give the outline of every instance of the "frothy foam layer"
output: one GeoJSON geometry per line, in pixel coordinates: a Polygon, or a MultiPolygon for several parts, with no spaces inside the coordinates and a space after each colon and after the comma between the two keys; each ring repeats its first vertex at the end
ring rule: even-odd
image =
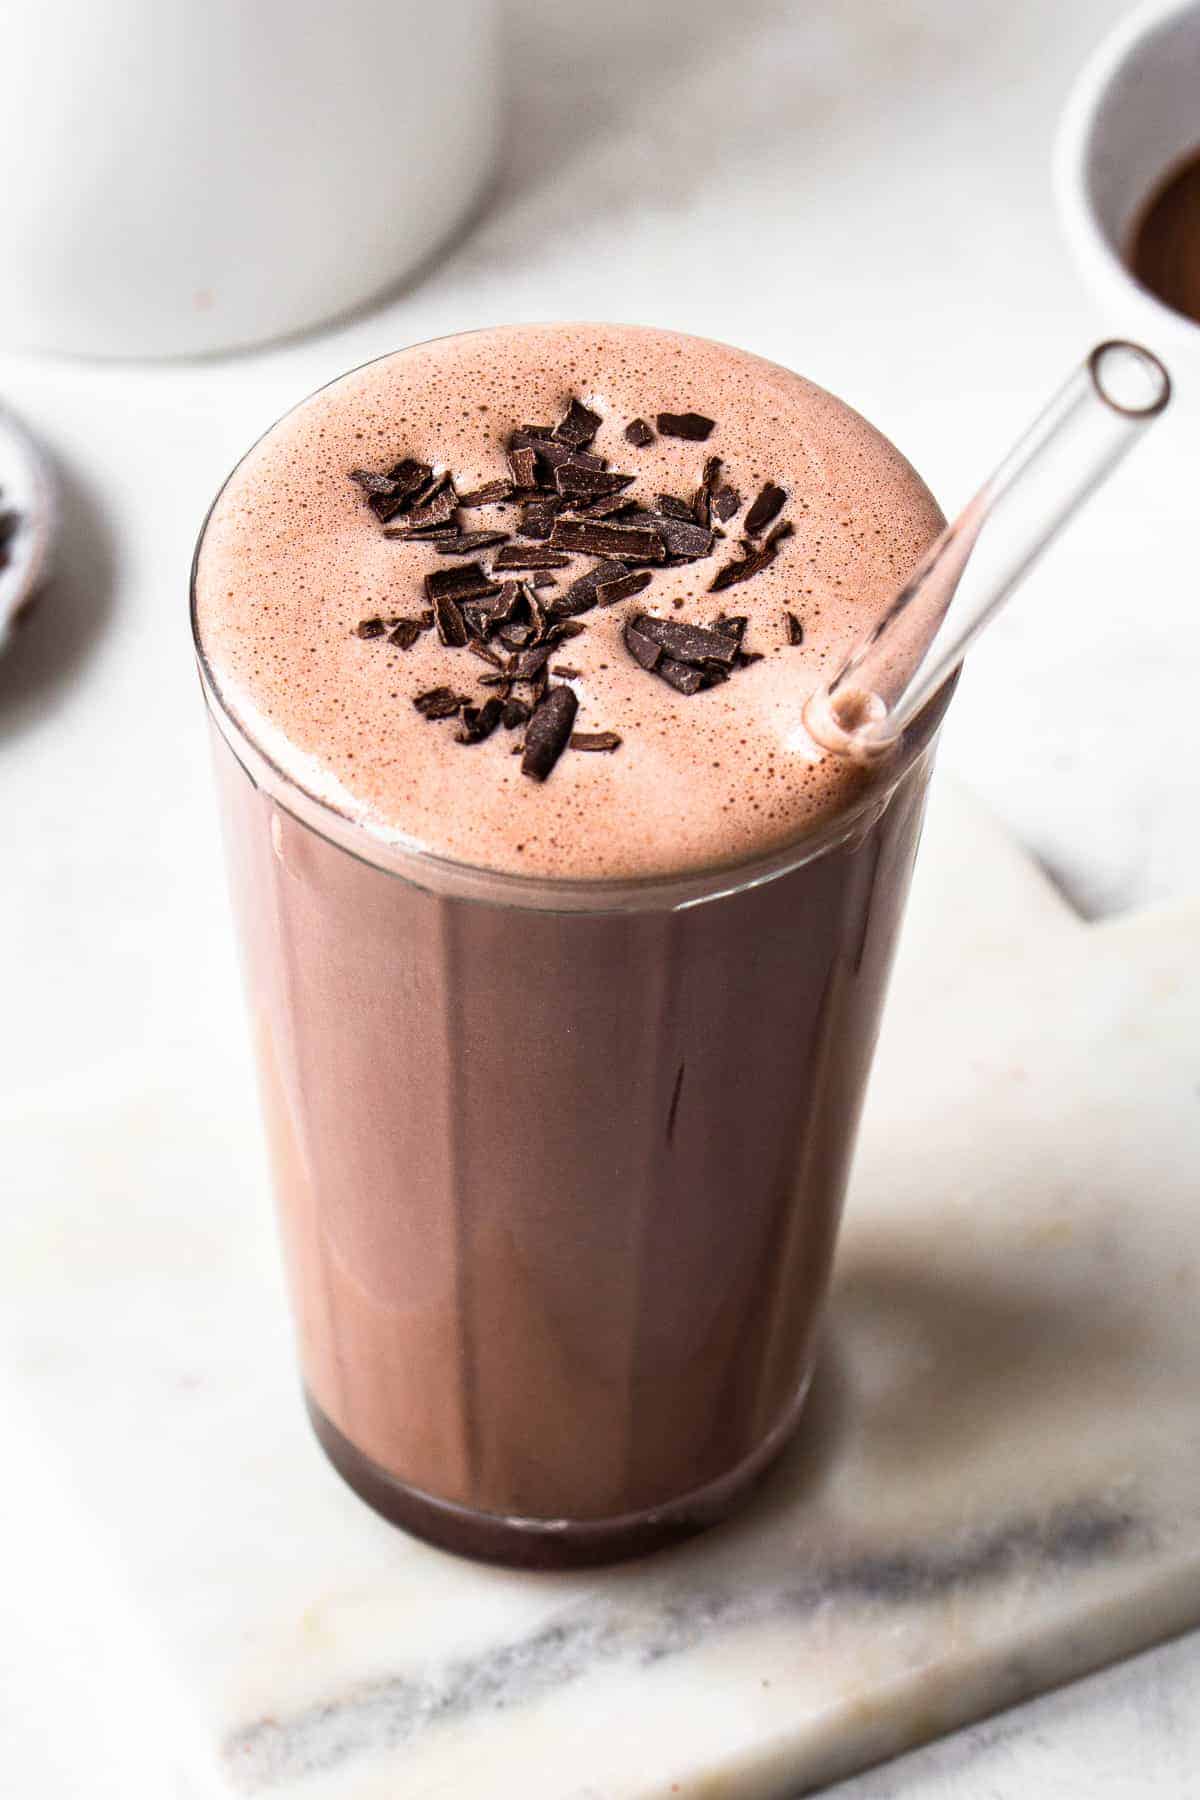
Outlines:
{"type": "MultiPolygon", "coordinates": [[[[220,495],[205,532],[196,579],[199,636],[218,694],[234,720],[289,777],[382,840],[407,839],[450,859],[509,872],[588,879],[681,872],[755,856],[789,840],[856,798],[868,777],[837,759],[817,756],[800,725],[803,703],[900,585],[943,521],[929,492],[899,452],[854,411],[794,373],[721,344],[631,326],[509,326],[438,341],[379,360],[322,390],[281,421],[244,460],[220,495]],[[623,743],[611,755],[566,751],[543,785],[524,777],[510,731],[469,747],[455,742],[456,722],[423,720],[412,696],[445,684],[482,702],[487,665],[426,631],[408,651],[356,636],[360,620],[419,612],[425,574],[457,566],[427,545],[386,539],[348,471],[387,469],[405,455],[450,470],[461,493],[506,476],[505,441],[516,426],[557,422],[574,395],[604,419],[591,450],[637,478],[628,495],[653,508],[660,493],[690,497],[711,454],[743,501],[708,559],[656,570],[644,593],[582,617],[586,629],[553,655],[579,699],[576,732],[618,731],[623,743]],[[743,646],[763,657],[720,686],[686,697],[637,665],[622,642],[623,623],[640,612],[707,625],[724,612],[749,615],[743,646]],[[718,568],[735,556],[745,509],[768,479],[788,494],[782,515],[795,527],[768,568],[718,595],[707,591],[718,568]],[[625,442],[625,425],[664,412],[698,412],[717,422],[706,443],[661,436],[640,449],[625,442]],[[803,621],[803,643],[789,643],[787,611],[803,621]]],[[[516,505],[464,512],[465,529],[517,529],[516,505]]],[[[559,575],[563,587],[594,563],[584,555],[559,575]]]]}

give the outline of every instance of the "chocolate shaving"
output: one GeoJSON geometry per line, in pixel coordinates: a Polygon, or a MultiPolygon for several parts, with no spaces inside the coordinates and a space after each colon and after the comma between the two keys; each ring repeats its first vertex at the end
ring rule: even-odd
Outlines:
{"type": "Polygon", "coordinates": [[[741,540],[739,557],[722,567],[709,585],[708,592],[717,593],[750,578],[768,566],[775,558],[778,543],[793,533],[789,522],[783,520],[768,535],[761,547],[746,539],[741,540]]]}
{"type": "Polygon", "coordinates": [[[524,701],[516,698],[511,698],[503,703],[502,722],[505,729],[512,730],[527,722],[530,716],[530,709],[524,701]]]}
{"type": "Polygon", "coordinates": [[[550,602],[549,613],[553,618],[564,619],[591,610],[598,602],[598,590],[601,583],[614,581],[629,573],[625,563],[609,560],[598,563],[571,584],[567,591],[550,602]]]}
{"type": "Polygon", "coordinates": [[[619,493],[611,496],[603,496],[590,502],[576,501],[571,503],[570,510],[579,518],[599,519],[613,517],[629,513],[637,509],[637,502],[627,494],[619,493]]]}
{"type": "Polygon", "coordinates": [[[458,504],[457,496],[451,486],[442,489],[432,501],[406,514],[406,529],[414,535],[428,528],[438,528],[454,522],[458,504]]]}
{"type": "Polygon", "coordinates": [[[522,681],[530,680],[537,676],[545,666],[552,652],[552,647],[548,642],[530,649],[525,650],[515,656],[507,672],[513,680],[522,681]]]}
{"type": "Polygon", "coordinates": [[[553,438],[575,450],[584,449],[594,438],[602,422],[601,417],[573,397],[564,416],[554,428],[553,438]]]}
{"type": "Polygon", "coordinates": [[[500,697],[491,697],[479,708],[465,706],[462,713],[462,728],[456,735],[456,742],[469,746],[482,742],[496,730],[501,721],[505,703],[500,697]]]}
{"type": "MultiPolygon", "coordinates": [[[[384,478],[389,484],[388,492],[374,491],[369,495],[369,505],[381,521],[386,521],[405,509],[417,494],[426,488],[433,475],[431,466],[412,458],[403,458],[392,467],[384,478]]],[[[350,478],[358,480],[360,471],[350,478]]]]}
{"type": "Polygon", "coordinates": [[[494,595],[499,592],[499,586],[486,575],[478,562],[471,562],[456,568],[430,571],[425,577],[424,584],[427,599],[436,607],[438,599],[448,597],[458,602],[494,595]]]}
{"type": "Polygon", "coordinates": [[[640,614],[632,621],[633,628],[643,637],[660,646],[666,655],[674,660],[704,668],[711,664],[727,667],[733,664],[737,647],[736,641],[723,632],[677,620],[661,619],[649,614],[640,614]]]}
{"type": "Polygon", "coordinates": [[[659,513],[678,519],[693,522],[694,518],[693,508],[689,503],[677,497],[665,494],[658,494],[656,498],[656,505],[659,513]]]}
{"type": "Polygon", "coordinates": [[[669,557],[687,561],[693,561],[711,554],[713,543],[712,531],[696,524],[688,507],[686,518],[670,514],[639,514],[636,523],[640,526],[644,519],[661,536],[669,557]]]}
{"type": "Polygon", "coordinates": [[[495,480],[484,484],[479,488],[459,496],[459,504],[463,507],[477,507],[504,502],[514,497],[512,483],[504,480],[495,480]]]}
{"type": "Polygon", "coordinates": [[[713,456],[706,459],[703,469],[701,483],[693,497],[692,506],[692,516],[698,526],[707,529],[712,525],[713,498],[722,465],[720,458],[713,456]]]}
{"type": "Polygon", "coordinates": [[[460,535],[456,521],[452,520],[432,526],[412,528],[406,525],[384,527],[382,535],[386,540],[404,540],[419,544],[434,544],[439,542],[455,540],[460,535]]]}
{"type": "Polygon", "coordinates": [[[759,536],[776,517],[781,509],[786,498],[785,490],[768,480],[750,507],[744,521],[744,533],[750,537],[759,536]]]}
{"type": "Polygon", "coordinates": [[[462,612],[456,600],[448,595],[436,597],[434,604],[435,620],[440,641],[448,647],[461,648],[468,644],[469,632],[462,612]]]}
{"type": "Polygon", "coordinates": [[[566,686],[557,686],[550,689],[537,707],[528,723],[521,763],[522,774],[541,783],[549,776],[570,739],[578,702],[572,689],[566,686]]]}
{"type": "MultiPolygon", "coordinates": [[[[557,568],[569,565],[570,557],[558,549],[508,544],[496,553],[494,568],[498,570],[557,568]]],[[[559,527],[556,521],[555,530],[559,527]]],[[[555,541],[552,535],[551,544],[555,541]]]]}
{"type": "Polygon", "coordinates": [[[567,665],[555,665],[550,667],[550,675],[556,678],[568,680],[580,678],[582,672],[577,668],[567,665]]]}
{"type": "Polygon", "coordinates": [[[659,434],[695,441],[705,441],[715,427],[715,421],[695,412],[690,411],[680,414],[660,412],[656,417],[659,434]]]}
{"type": "Polygon", "coordinates": [[[601,731],[597,732],[581,733],[573,732],[568,741],[569,749],[586,752],[611,752],[616,750],[623,741],[615,731],[601,731]]]}
{"type": "Polygon", "coordinates": [[[390,476],[359,469],[350,470],[349,479],[357,484],[369,495],[390,497],[397,493],[397,484],[390,476]]]}
{"type": "Polygon", "coordinates": [[[418,618],[406,617],[398,620],[388,636],[389,644],[406,651],[412,648],[422,633],[423,628],[418,618]]]}
{"type": "Polygon", "coordinates": [[[722,485],[714,494],[712,504],[713,511],[720,522],[727,522],[738,510],[741,504],[741,497],[737,490],[729,485],[722,485]]]}
{"type": "Polygon", "coordinates": [[[533,486],[553,487],[553,472],[561,464],[569,461],[581,466],[601,471],[607,467],[603,458],[582,450],[573,449],[569,444],[557,441],[550,436],[536,437],[531,435],[533,428],[526,427],[509,438],[508,450],[510,465],[513,452],[529,449],[535,457],[533,486]]]}
{"type": "Polygon", "coordinates": [[[652,672],[656,671],[663,658],[662,647],[641,632],[636,621],[625,623],[623,631],[623,639],[626,647],[637,662],[646,670],[652,672]]]}
{"type": "Polygon", "coordinates": [[[504,660],[485,644],[477,641],[471,641],[466,647],[469,652],[490,665],[494,669],[500,670],[505,668],[504,660]]]}
{"type": "Polygon", "coordinates": [[[626,426],[624,434],[627,441],[638,447],[645,447],[654,441],[654,432],[646,420],[637,417],[626,426]]]}
{"type": "Polygon", "coordinates": [[[517,535],[534,540],[548,539],[561,502],[554,496],[527,501],[522,508],[517,535]]]}
{"type": "Polygon", "coordinates": [[[463,556],[507,541],[508,534],[501,531],[482,531],[459,533],[435,544],[436,554],[443,556],[463,556]]]}
{"type": "Polygon", "coordinates": [[[714,622],[713,628],[733,638],[740,645],[749,621],[747,615],[728,616],[723,613],[714,622]]]}
{"type": "Polygon", "coordinates": [[[595,589],[596,603],[603,607],[610,606],[639,592],[649,585],[652,578],[650,571],[628,573],[598,584],[595,589]]]}
{"type": "Polygon", "coordinates": [[[517,623],[503,626],[496,632],[496,639],[507,649],[513,651],[520,650],[526,647],[536,635],[535,626],[528,624],[517,623]]]}
{"type": "Polygon", "coordinates": [[[785,617],[787,629],[787,641],[789,645],[794,646],[802,645],[804,638],[803,624],[797,615],[790,611],[785,611],[785,617]]]}
{"type": "Polygon", "coordinates": [[[555,485],[559,494],[570,498],[581,497],[587,499],[612,497],[632,485],[635,476],[615,472],[595,470],[572,458],[560,463],[554,472],[555,485]]]}
{"type": "Polygon", "coordinates": [[[358,638],[366,640],[374,639],[384,635],[386,628],[383,620],[378,617],[361,620],[355,629],[355,634],[358,638]]]}
{"type": "Polygon", "coordinates": [[[536,473],[536,453],[531,446],[519,446],[509,449],[507,458],[512,474],[514,487],[518,490],[532,490],[537,486],[536,473]]]}
{"type": "Polygon", "coordinates": [[[674,688],[686,695],[693,695],[706,685],[706,676],[703,670],[671,658],[664,658],[657,667],[655,673],[674,688]]]}
{"type": "Polygon", "coordinates": [[[443,719],[453,716],[467,703],[466,697],[457,694],[447,686],[439,686],[424,692],[414,697],[413,704],[423,717],[429,720],[443,719]]]}
{"type": "Polygon", "coordinates": [[[662,562],[667,554],[664,541],[657,531],[641,527],[561,518],[555,522],[550,541],[552,546],[567,551],[621,558],[633,562],[662,562]]]}

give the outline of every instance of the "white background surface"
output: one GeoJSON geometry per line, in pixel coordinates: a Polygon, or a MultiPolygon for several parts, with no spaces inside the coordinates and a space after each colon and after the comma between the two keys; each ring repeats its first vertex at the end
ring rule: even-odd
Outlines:
{"type": "MultiPolygon", "coordinates": [[[[856,404],[902,445],[952,512],[1106,322],[1093,317],[1057,237],[1047,174],[1053,123],[1076,65],[1121,8],[1110,0],[846,1],[842,4],[620,0],[607,6],[519,4],[510,45],[514,106],[507,152],[485,213],[445,259],[402,295],[319,336],[250,355],[188,365],[97,365],[0,355],[0,392],[43,435],[62,466],[68,516],[60,582],[0,669],[0,777],[7,837],[0,905],[6,1006],[0,1082],[9,1093],[156,1046],[211,1042],[239,1014],[198,696],[190,667],[185,595],[190,548],[208,500],[237,454],[288,404],[349,365],[408,341],[505,319],[590,316],[658,323],[729,339],[798,367],[856,404]]],[[[942,759],[1007,819],[1087,911],[1109,911],[1193,890],[1200,880],[1195,810],[1200,644],[1191,546],[1198,463],[1184,396],[974,657],[948,729],[942,759]]],[[[1199,1654],[1191,1641],[1114,1671],[847,1785],[855,1800],[928,1795],[1192,1793],[1200,1763],[1199,1654]]],[[[19,1643],[0,1652],[14,1793],[103,1796],[103,1771],[63,1733],[46,1770],[47,1734],[20,1695],[32,1664],[19,1643]]],[[[402,87],[397,74],[397,155],[403,155],[402,87]]]]}

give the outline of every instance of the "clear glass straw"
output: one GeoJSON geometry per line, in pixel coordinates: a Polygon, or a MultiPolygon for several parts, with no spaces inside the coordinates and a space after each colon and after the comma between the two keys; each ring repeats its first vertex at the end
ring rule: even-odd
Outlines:
{"type": "Polygon", "coordinates": [[[828,684],[809,697],[803,719],[810,736],[824,749],[866,763],[885,755],[959,665],[969,645],[1001,608],[1040,555],[1093,490],[1106,478],[1144,429],[1168,404],[1172,385],[1165,367],[1150,351],[1130,342],[1111,340],[1097,346],[976,495],[934,543],[904,587],[828,684]]]}

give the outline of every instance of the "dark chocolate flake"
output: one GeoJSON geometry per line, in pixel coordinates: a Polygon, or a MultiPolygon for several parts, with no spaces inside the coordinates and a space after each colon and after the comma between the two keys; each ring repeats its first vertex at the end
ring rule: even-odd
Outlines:
{"type": "Polygon", "coordinates": [[[660,493],[656,498],[656,505],[659,513],[678,519],[692,522],[694,518],[692,506],[687,502],[675,496],[660,493]]]}
{"type": "Polygon", "coordinates": [[[640,614],[633,620],[633,628],[642,636],[661,647],[665,655],[677,661],[703,667],[712,664],[728,667],[733,664],[737,649],[737,641],[723,632],[705,627],[693,625],[681,620],[661,619],[649,614],[640,614]]]}
{"type": "Polygon", "coordinates": [[[804,638],[803,624],[797,615],[790,611],[785,611],[785,617],[787,629],[787,641],[790,646],[798,646],[803,644],[804,638]]]}
{"type": "Polygon", "coordinates": [[[434,546],[436,554],[447,557],[463,556],[506,542],[508,534],[501,531],[481,531],[461,533],[436,542],[434,546]]]}
{"type": "Polygon", "coordinates": [[[611,497],[622,492],[632,484],[634,476],[611,471],[595,470],[573,458],[559,464],[553,473],[556,490],[565,497],[590,499],[611,497]]]}
{"type": "Polygon", "coordinates": [[[637,502],[624,492],[587,501],[575,501],[570,503],[570,509],[578,518],[599,519],[616,517],[636,510],[637,502]]]}
{"type": "Polygon", "coordinates": [[[578,702],[572,689],[566,685],[550,688],[534,712],[527,726],[521,764],[522,774],[541,783],[549,776],[570,739],[578,702]]]}
{"type": "Polygon", "coordinates": [[[537,486],[536,475],[536,454],[532,446],[519,446],[508,451],[508,460],[515,489],[527,491],[532,490],[537,486]]]}
{"type": "Polygon", "coordinates": [[[656,671],[663,658],[662,647],[640,631],[636,622],[626,622],[623,631],[623,639],[626,647],[641,667],[651,672],[656,671]]]}
{"type": "Polygon", "coordinates": [[[466,697],[457,694],[447,686],[439,686],[424,692],[414,697],[413,704],[426,720],[444,719],[453,716],[467,703],[466,697]]]}
{"type": "Polygon", "coordinates": [[[717,519],[723,523],[728,521],[738,511],[741,504],[741,497],[737,490],[729,485],[723,485],[714,492],[712,507],[717,519]]]}
{"type": "Polygon", "coordinates": [[[679,692],[689,695],[693,695],[706,685],[705,673],[702,669],[665,656],[656,668],[656,674],[679,692]]]}
{"type": "Polygon", "coordinates": [[[562,595],[558,596],[549,604],[549,615],[557,619],[565,619],[590,610],[598,603],[598,588],[602,583],[615,581],[628,573],[626,565],[618,561],[609,560],[598,563],[573,582],[562,595]]]}
{"type": "Polygon", "coordinates": [[[466,745],[478,744],[490,736],[501,723],[505,702],[499,697],[491,697],[479,708],[465,706],[462,713],[462,728],[456,735],[456,742],[466,745]]]}
{"type": "Polygon", "coordinates": [[[461,609],[456,600],[446,594],[436,598],[434,604],[435,620],[440,641],[449,647],[458,648],[465,647],[469,639],[469,632],[461,609]]]}
{"type": "Polygon", "coordinates": [[[591,752],[612,752],[621,746],[622,739],[615,731],[600,731],[583,733],[573,732],[569,739],[569,748],[576,751],[591,752]]]}
{"type": "Polygon", "coordinates": [[[522,681],[531,680],[543,670],[552,652],[552,645],[547,643],[519,652],[515,657],[507,672],[512,679],[522,681]]]}
{"type": "Polygon", "coordinates": [[[593,440],[602,422],[601,416],[591,410],[573,397],[564,416],[554,428],[553,437],[558,441],[576,450],[585,449],[593,440]]]}
{"type": "Polygon", "coordinates": [[[403,458],[388,471],[385,478],[390,485],[387,493],[375,491],[369,495],[369,504],[379,519],[384,522],[405,509],[416,495],[426,488],[433,475],[431,466],[412,458],[403,458]]]}
{"type": "MultiPolygon", "coordinates": [[[[689,561],[696,560],[711,554],[713,542],[712,531],[695,523],[689,507],[687,517],[664,514],[645,515],[649,524],[662,538],[669,557],[689,561]]],[[[639,515],[637,523],[641,523],[643,515],[639,515]]]]}
{"type": "Polygon", "coordinates": [[[478,507],[505,502],[511,499],[513,495],[512,483],[505,480],[495,480],[459,496],[459,504],[463,507],[478,507]]]}
{"type": "Polygon", "coordinates": [[[749,621],[747,615],[728,616],[723,613],[714,622],[713,628],[733,638],[740,645],[749,621]]]}
{"type": "Polygon", "coordinates": [[[709,585],[709,592],[716,593],[750,578],[763,570],[774,560],[779,542],[792,534],[792,527],[788,521],[782,521],[772,529],[760,547],[747,539],[741,540],[739,556],[723,566],[709,585]]]}
{"type": "Polygon", "coordinates": [[[561,503],[558,498],[549,496],[526,502],[522,508],[517,535],[534,540],[545,540],[549,538],[557,512],[561,503]]]}
{"type": "Polygon", "coordinates": [[[667,549],[659,532],[643,527],[561,518],[555,522],[550,541],[552,546],[567,551],[620,558],[631,562],[658,563],[665,559],[667,549]]]}
{"type": "Polygon", "coordinates": [[[382,534],[388,540],[408,541],[418,544],[435,544],[439,542],[455,540],[459,536],[458,525],[452,520],[432,526],[412,528],[406,525],[386,526],[382,534]]]}
{"type": "Polygon", "coordinates": [[[458,602],[494,595],[499,591],[498,585],[490,580],[477,561],[454,568],[430,571],[425,577],[424,583],[427,599],[436,607],[439,598],[450,598],[458,602]]]}
{"type": "Polygon", "coordinates": [[[660,434],[694,441],[706,441],[715,426],[715,421],[695,412],[690,411],[680,414],[661,412],[657,415],[657,424],[660,434]]]}
{"type": "Polygon", "coordinates": [[[365,640],[374,639],[384,635],[386,628],[383,620],[379,616],[360,621],[355,630],[355,635],[359,638],[365,640]]]}
{"type": "Polygon", "coordinates": [[[646,420],[639,417],[633,420],[626,426],[624,434],[627,441],[638,447],[645,447],[654,441],[654,432],[646,420]]]}
{"type": "Polygon", "coordinates": [[[502,724],[506,730],[512,730],[527,722],[530,716],[530,709],[524,701],[516,698],[510,698],[503,703],[502,724]]]}
{"type": "Polygon", "coordinates": [[[620,575],[596,585],[595,594],[597,604],[603,607],[610,606],[641,591],[649,585],[652,578],[650,571],[640,571],[620,575]]]}
{"type": "Polygon", "coordinates": [[[406,514],[406,532],[414,537],[427,531],[433,534],[441,528],[454,524],[457,511],[457,497],[452,490],[445,489],[429,504],[406,514]]]}
{"type": "Polygon", "coordinates": [[[785,491],[771,481],[767,481],[750,507],[744,521],[744,529],[747,536],[758,537],[776,518],[786,499],[785,491]]]}
{"type": "Polygon", "coordinates": [[[397,493],[397,484],[390,476],[359,469],[350,470],[349,479],[357,484],[369,495],[391,497],[397,493]]]}
{"type": "Polygon", "coordinates": [[[410,617],[398,619],[388,636],[388,643],[404,651],[411,649],[421,635],[423,629],[419,619],[410,617]]]}
{"type": "MultiPolygon", "coordinates": [[[[494,569],[499,570],[517,570],[567,567],[571,558],[559,549],[509,544],[498,551],[494,560],[494,569]]],[[[552,534],[551,545],[555,541],[552,534]]],[[[554,530],[558,529],[557,521],[554,530]]]]}

